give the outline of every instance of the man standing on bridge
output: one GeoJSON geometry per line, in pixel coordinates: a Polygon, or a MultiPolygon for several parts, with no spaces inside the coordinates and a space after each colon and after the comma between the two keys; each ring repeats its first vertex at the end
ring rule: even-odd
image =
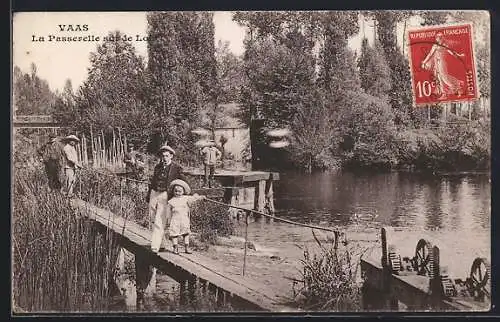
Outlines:
{"type": "Polygon", "coordinates": [[[153,226],[151,246],[152,251],[157,252],[165,248],[160,246],[164,238],[165,230],[169,218],[167,218],[166,209],[167,203],[169,199],[168,190],[170,184],[173,180],[178,179],[185,180],[183,173],[182,175],[183,168],[178,164],[171,161],[176,152],[169,145],[163,145],[160,149],[161,160],[155,167],[150,183],[148,195],[149,201],[149,212],[150,222],[153,221],[153,226]]]}
{"type": "Polygon", "coordinates": [[[82,167],[78,160],[78,156],[75,147],[80,141],[75,135],[70,135],[65,138],[66,144],[63,149],[65,157],[65,163],[64,167],[65,181],[64,189],[63,193],[70,198],[73,197],[73,190],[76,179],[76,169],[81,168],[82,167]]]}
{"type": "Polygon", "coordinates": [[[42,146],[37,152],[45,166],[45,170],[48,178],[48,184],[51,191],[60,191],[62,187],[61,179],[62,171],[62,165],[64,161],[64,155],[63,148],[61,142],[57,138],[55,134],[50,134],[49,141],[42,146]]]}
{"type": "Polygon", "coordinates": [[[200,153],[203,157],[204,171],[204,187],[212,187],[214,179],[215,169],[217,162],[221,157],[221,153],[219,149],[214,145],[216,145],[214,140],[209,140],[208,145],[201,149],[200,153]]]}

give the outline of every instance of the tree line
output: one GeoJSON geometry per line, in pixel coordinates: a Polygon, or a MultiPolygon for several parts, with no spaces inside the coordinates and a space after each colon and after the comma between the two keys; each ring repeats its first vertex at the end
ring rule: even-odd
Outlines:
{"type": "Polygon", "coordinates": [[[15,77],[15,99],[18,109],[36,110],[45,105],[60,120],[85,133],[91,129],[110,134],[114,128],[122,128],[132,140],[148,143],[145,147],[152,152],[166,140],[188,157],[195,139],[189,130],[199,126],[213,129],[223,123],[225,112],[221,108],[222,103],[239,102],[238,118],[249,126],[259,119],[264,129],[287,127],[292,130],[291,144],[284,149],[264,151],[278,156],[289,166],[308,170],[347,166],[379,166],[383,167],[412,166],[427,168],[455,167],[462,164],[468,167],[485,167],[489,158],[489,123],[482,119],[476,102],[473,108],[474,114],[466,126],[425,131],[430,122],[442,114],[442,106],[425,109],[413,107],[408,60],[397,41],[398,26],[418,15],[423,26],[451,22],[471,21],[482,28],[482,33],[476,32],[476,50],[481,97],[489,98],[489,59],[488,20],[479,12],[340,11],[312,12],[235,12],[232,19],[246,30],[244,56],[238,57],[229,52],[227,43],[215,43],[213,12],[155,12],[147,14],[148,32],[148,63],[136,53],[132,43],[121,40],[119,31],[110,32],[118,41],[104,41],[91,55],[88,77],[75,94],[68,81],[62,93],[53,95],[25,94],[43,90],[43,81],[31,77],[15,77]],[[348,45],[348,40],[360,31],[360,14],[375,25],[375,39],[370,43],[365,37],[357,54],[348,45]]]}

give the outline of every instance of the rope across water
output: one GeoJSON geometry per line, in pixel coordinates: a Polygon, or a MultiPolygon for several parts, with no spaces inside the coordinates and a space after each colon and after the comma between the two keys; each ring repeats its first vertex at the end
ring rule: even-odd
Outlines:
{"type": "MultiPolygon", "coordinates": [[[[314,229],[331,232],[339,235],[340,231],[335,229],[319,226],[307,224],[285,219],[278,217],[262,212],[251,209],[249,209],[234,205],[232,205],[209,198],[203,199],[212,203],[221,205],[248,212],[255,214],[275,220],[281,222],[287,223],[292,225],[304,227],[314,229]]],[[[106,176],[122,180],[126,180],[147,185],[150,183],[145,180],[141,180],[133,179],[103,172],[97,170],[98,173],[106,176]]]]}

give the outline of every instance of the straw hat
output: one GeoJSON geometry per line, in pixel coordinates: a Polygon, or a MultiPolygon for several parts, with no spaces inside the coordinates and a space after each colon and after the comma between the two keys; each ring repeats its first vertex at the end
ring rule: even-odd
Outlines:
{"type": "Polygon", "coordinates": [[[80,140],[77,136],[73,135],[68,135],[70,136],[66,136],[65,139],[65,140],[69,141],[72,140],[78,142],[80,142],[80,140]]]}
{"type": "Polygon", "coordinates": [[[172,194],[173,187],[177,185],[181,186],[184,190],[184,193],[188,195],[191,194],[191,189],[187,182],[184,181],[180,179],[175,179],[171,183],[170,182],[169,189],[172,194]]]}
{"type": "Polygon", "coordinates": [[[169,146],[167,145],[162,145],[164,146],[160,147],[159,152],[165,151],[169,151],[170,152],[174,155],[175,155],[175,150],[169,146]]]}

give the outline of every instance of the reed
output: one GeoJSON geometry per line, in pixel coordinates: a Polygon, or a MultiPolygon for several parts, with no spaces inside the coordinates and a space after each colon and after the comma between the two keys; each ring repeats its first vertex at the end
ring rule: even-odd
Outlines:
{"type": "Polygon", "coordinates": [[[340,246],[334,241],[326,243],[319,240],[316,236],[313,230],[313,234],[318,249],[314,251],[306,248],[304,251],[304,257],[301,261],[302,265],[302,286],[297,297],[297,304],[307,310],[322,311],[352,312],[361,310],[361,290],[359,281],[357,278],[357,271],[358,265],[353,259],[353,252],[348,246],[347,241],[342,242],[340,246]]]}
{"type": "Polygon", "coordinates": [[[76,312],[87,311],[91,312],[106,311],[111,283],[114,279],[111,259],[117,250],[116,244],[109,234],[99,232],[93,223],[74,210],[62,195],[48,190],[42,169],[16,168],[14,174],[14,198],[12,234],[13,246],[12,252],[13,264],[13,301],[20,310],[27,312],[76,312]]]}

